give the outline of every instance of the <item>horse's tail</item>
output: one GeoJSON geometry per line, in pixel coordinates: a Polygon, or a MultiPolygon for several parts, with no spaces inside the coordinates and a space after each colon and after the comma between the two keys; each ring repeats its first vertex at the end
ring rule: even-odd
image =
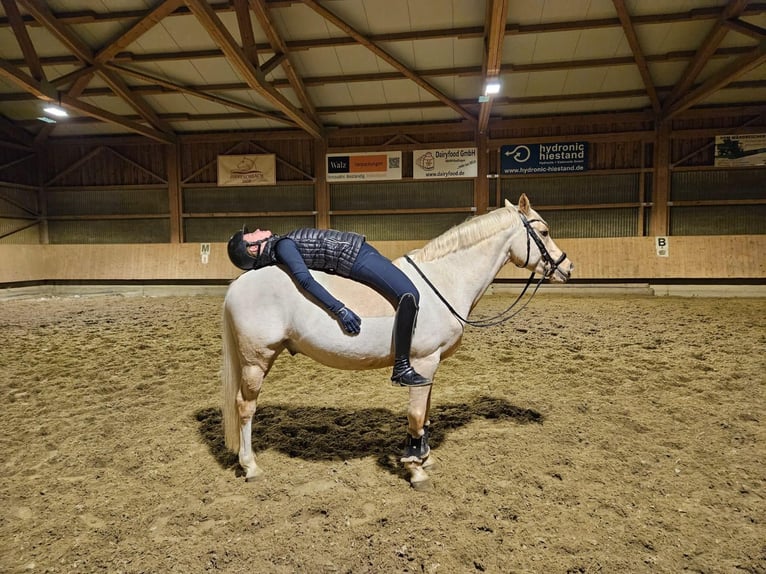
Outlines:
{"type": "Polygon", "coordinates": [[[240,430],[237,400],[241,379],[241,368],[239,354],[231,323],[230,315],[224,303],[223,317],[222,356],[223,360],[222,371],[222,415],[225,443],[226,447],[234,452],[239,451],[240,441],[240,430]]]}

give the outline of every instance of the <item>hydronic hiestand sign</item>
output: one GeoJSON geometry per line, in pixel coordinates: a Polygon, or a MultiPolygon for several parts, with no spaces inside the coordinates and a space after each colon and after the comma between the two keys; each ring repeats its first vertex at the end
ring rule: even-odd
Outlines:
{"type": "Polygon", "coordinates": [[[501,146],[500,150],[501,158],[500,165],[502,175],[574,172],[582,172],[588,170],[588,142],[563,142],[562,143],[518,144],[501,146]]]}

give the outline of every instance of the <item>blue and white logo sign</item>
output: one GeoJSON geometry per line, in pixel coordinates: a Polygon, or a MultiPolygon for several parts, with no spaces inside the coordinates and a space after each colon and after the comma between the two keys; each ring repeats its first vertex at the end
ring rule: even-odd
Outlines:
{"type": "Polygon", "coordinates": [[[588,171],[588,142],[565,142],[563,143],[503,145],[500,149],[501,159],[500,163],[502,175],[571,172],[588,171]]]}

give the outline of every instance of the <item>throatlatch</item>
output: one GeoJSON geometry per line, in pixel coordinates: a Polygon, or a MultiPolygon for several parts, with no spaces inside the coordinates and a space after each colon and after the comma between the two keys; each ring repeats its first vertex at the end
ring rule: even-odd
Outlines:
{"type": "Polygon", "coordinates": [[[394,324],[394,341],[395,359],[393,373],[391,379],[393,384],[406,387],[426,386],[431,384],[431,380],[418,374],[410,364],[410,354],[412,337],[418,312],[417,304],[414,297],[410,292],[401,297],[396,312],[394,324]]]}

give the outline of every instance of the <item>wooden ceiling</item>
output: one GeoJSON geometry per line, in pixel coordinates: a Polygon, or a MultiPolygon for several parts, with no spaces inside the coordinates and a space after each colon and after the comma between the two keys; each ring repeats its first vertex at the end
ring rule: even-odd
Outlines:
{"type": "Polygon", "coordinates": [[[333,128],[417,124],[454,124],[485,133],[495,120],[650,110],[658,120],[675,117],[689,109],[719,106],[766,106],[766,4],[746,1],[606,0],[228,0],[0,0],[0,129],[4,145],[31,147],[51,138],[131,133],[170,144],[186,133],[292,130],[320,139],[333,128]],[[47,123],[43,105],[50,102],[67,109],[70,117],[47,123]],[[495,78],[502,84],[499,94],[484,95],[485,84],[495,78]]]}

